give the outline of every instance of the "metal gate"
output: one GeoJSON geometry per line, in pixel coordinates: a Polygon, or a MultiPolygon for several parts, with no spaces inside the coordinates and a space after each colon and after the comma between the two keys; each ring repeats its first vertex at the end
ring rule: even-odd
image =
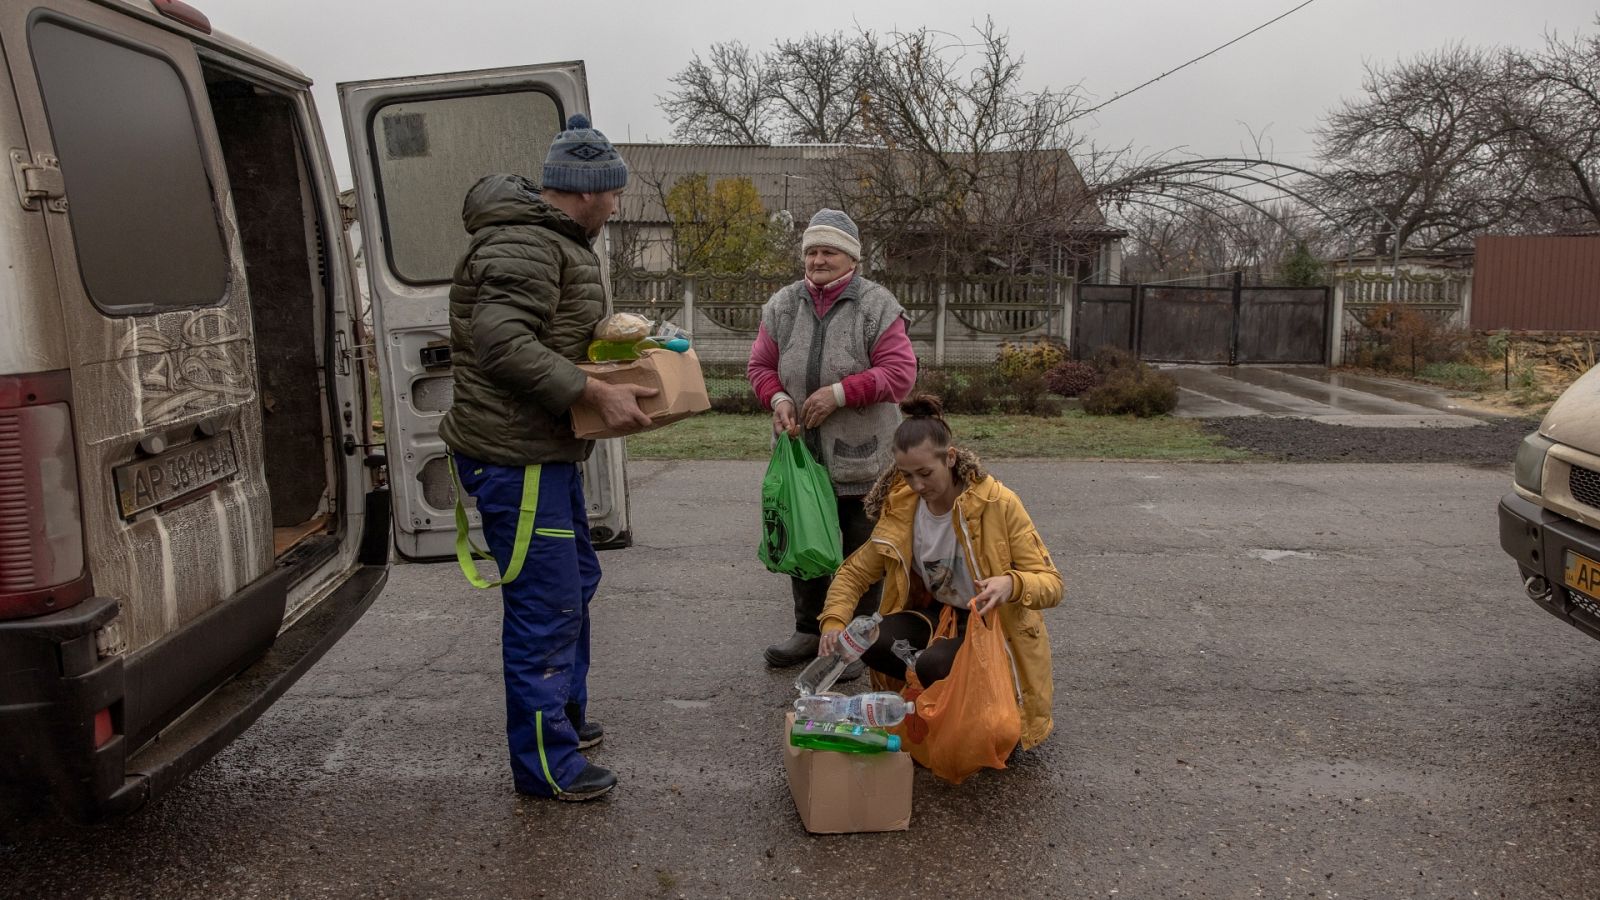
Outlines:
{"type": "Polygon", "coordinates": [[[1144,361],[1206,364],[1283,363],[1327,364],[1332,301],[1330,288],[1244,287],[1236,276],[1232,286],[1126,285],[1080,284],[1074,305],[1072,351],[1080,359],[1107,345],[1131,351],[1144,361]]]}

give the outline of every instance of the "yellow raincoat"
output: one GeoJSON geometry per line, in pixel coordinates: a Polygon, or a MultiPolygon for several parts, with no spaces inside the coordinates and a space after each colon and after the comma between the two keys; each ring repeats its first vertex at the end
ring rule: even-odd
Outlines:
{"type": "MultiPolygon", "coordinates": [[[[1052,709],[1053,687],[1050,644],[1040,610],[1058,605],[1063,595],[1063,581],[1020,499],[1000,482],[984,473],[972,453],[959,450],[955,473],[966,486],[955,501],[961,514],[951,518],[975,581],[1001,574],[1011,574],[1015,587],[1010,601],[996,608],[1015,671],[1021,701],[1022,747],[1028,749],[1043,741],[1053,729],[1052,709]]],[[[918,498],[895,469],[881,477],[865,501],[866,512],[878,519],[871,540],[849,557],[834,577],[820,621],[823,634],[843,629],[863,593],[875,582],[885,582],[880,610],[885,616],[932,601],[915,570],[907,564],[913,557],[913,524],[918,498]]],[[[894,689],[899,683],[873,672],[874,685],[894,689]]],[[[937,601],[926,611],[937,612],[937,601]]]]}

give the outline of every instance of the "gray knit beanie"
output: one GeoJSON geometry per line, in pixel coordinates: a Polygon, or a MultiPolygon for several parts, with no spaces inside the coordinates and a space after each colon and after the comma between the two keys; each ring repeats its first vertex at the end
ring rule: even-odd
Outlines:
{"type": "Polygon", "coordinates": [[[573,193],[601,193],[623,188],[628,180],[628,167],[603,133],[593,128],[589,120],[581,113],[569,117],[566,130],[559,133],[550,146],[543,169],[542,178],[543,187],[573,193]]]}
{"type": "Polygon", "coordinates": [[[802,255],[814,246],[824,246],[833,248],[845,253],[858,262],[861,257],[860,235],[857,226],[847,214],[839,210],[825,208],[818,211],[811,219],[802,239],[802,255]]]}

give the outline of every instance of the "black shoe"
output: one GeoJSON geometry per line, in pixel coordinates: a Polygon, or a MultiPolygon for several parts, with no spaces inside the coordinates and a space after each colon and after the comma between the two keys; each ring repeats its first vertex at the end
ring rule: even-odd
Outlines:
{"type": "Polygon", "coordinates": [[[842,683],[851,682],[859,678],[865,670],[866,666],[864,662],[858,659],[845,667],[836,681],[836,683],[842,683]]]}
{"type": "Polygon", "coordinates": [[[769,646],[764,653],[765,660],[769,666],[776,668],[787,668],[807,663],[816,658],[820,639],[819,635],[796,632],[783,642],[769,646]]]}
{"type": "Polygon", "coordinates": [[[569,721],[575,724],[578,741],[577,747],[580,751],[600,744],[603,739],[604,731],[599,724],[585,719],[582,708],[574,703],[567,703],[564,709],[565,715],[569,721]]]}
{"type": "Polygon", "coordinates": [[[576,729],[578,740],[578,749],[582,750],[591,748],[602,743],[604,736],[604,729],[600,724],[591,720],[585,722],[576,729]]]}
{"type": "Polygon", "coordinates": [[[617,778],[611,770],[588,762],[583,771],[556,795],[556,799],[568,802],[582,802],[600,797],[616,786],[617,778]]]}

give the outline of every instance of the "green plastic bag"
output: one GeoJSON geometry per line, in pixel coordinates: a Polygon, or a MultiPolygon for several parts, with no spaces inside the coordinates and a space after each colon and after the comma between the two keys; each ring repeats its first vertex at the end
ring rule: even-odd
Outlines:
{"type": "Polygon", "coordinates": [[[770,571],[806,579],[833,575],[843,563],[842,540],[836,499],[829,474],[813,457],[802,442],[784,433],[779,435],[762,486],[763,535],[758,556],[770,571]]]}

